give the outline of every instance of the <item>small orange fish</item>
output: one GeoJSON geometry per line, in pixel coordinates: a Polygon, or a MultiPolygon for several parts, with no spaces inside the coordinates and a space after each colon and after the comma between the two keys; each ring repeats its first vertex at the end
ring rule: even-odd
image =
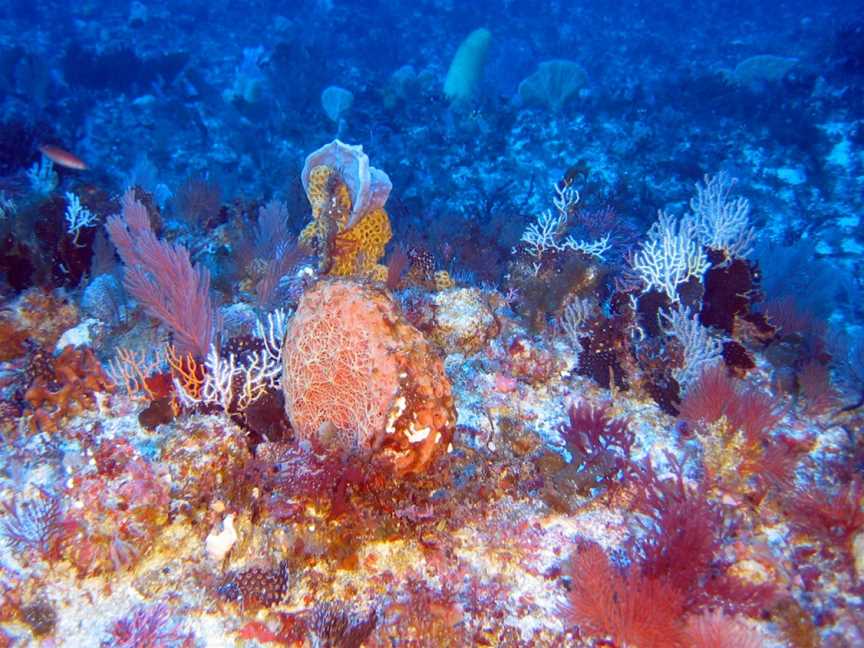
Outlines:
{"type": "Polygon", "coordinates": [[[63,149],[53,145],[44,145],[39,148],[41,153],[57,164],[64,167],[76,170],[84,170],[88,168],[85,162],[73,154],[63,149]]]}

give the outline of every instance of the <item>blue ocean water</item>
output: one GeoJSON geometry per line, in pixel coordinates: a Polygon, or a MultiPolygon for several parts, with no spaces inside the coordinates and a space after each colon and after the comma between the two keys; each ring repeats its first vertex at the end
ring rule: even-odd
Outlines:
{"type": "MultiPolygon", "coordinates": [[[[517,428],[553,450],[573,392],[596,404],[638,398],[665,420],[673,442],[643,432],[632,461],[671,452],[697,476],[721,480],[708,463],[711,447],[684,412],[707,367],[723,364],[742,394],[751,387],[773,397],[775,420],[758,444],[794,449],[796,489],[845,495],[859,518],[864,384],[864,213],[864,8],[856,2],[592,2],[299,0],[295,2],[7,0],[0,4],[0,419],[7,547],[0,556],[0,640],[68,645],[239,645],[241,628],[265,637],[253,612],[226,624],[236,602],[219,579],[254,567],[239,580],[270,615],[264,622],[289,645],[286,615],[304,609],[309,645],[444,645],[408,642],[413,630],[380,631],[401,614],[393,602],[423,598],[396,576],[394,593],[350,606],[349,621],[367,632],[360,641],[322,639],[328,613],[298,594],[280,609],[256,588],[258,579],[279,579],[288,544],[305,546],[288,590],[321,593],[308,583],[313,554],[335,580],[334,541],[290,531],[261,566],[252,560],[262,533],[323,518],[258,507],[245,490],[268,460],[257,444],[294,443],[302,427],[281,378],[283,337],[306,292],[336,274],[388,292],[407,321],[435,344],[453,387],[453,443],[463,463],[451,470],[459,490],[490,477],[478,464],[522,470],[508,443],[536,459],[542,451],[503,432],[517,428]],[[219,531],[226,512],[236,516],[244,555],[176,568],[166,548],[168,533],[200,545],[219,531]],[[238,487],[208,484],[206,501],[189,497],[198,484],[167,458],[186,449],[238,487]],[[340,209],[346,191],[353,208],[370,184],[368,166],[387,177],[385,225],[363,218],[376,210],[340,209]],[[162,643],[126,643],[115,622],[125,614],[129,624],[159,623],[167,627],[162,643]],[[93,503],[99,489],[148,502],[140,518],[124,521],[110,502],[93,503]],[[204,418],[229,436],[186,448],[180,440],[204,418]],[[313,151],[332,172],[315,204],[313,151]],[[99,623],[85,633],[83,594],[90,587],[99,623]],[[87,581],[123,574],[111,594],[87,581]],[[178,571],[176,579],[155,577],[148,560],[178,571]],[[248,444],[248,465],[227,450],[248,444]],[[358,221],[384,241],[369,245],[358,221]],[[188,618],[181,632],[168,617],[188,618]]],[[[864,519],[847,522],[840,561],[852,571],[842,583],[778,566],[775,579],[826,646],[864,643],[859,570],[864,571],[864,540],[852,547],[864,519]]],[[[520,626],[515,605],[480,605],[442,576],[433,589],[460,610],[458,645],[583,645],[590,627],[539,603],[519,609],[532,623],[520,626]],[[482,644],[479,629],[499,623],[482,644]]],[[[797,528],[781,502],[770,520],[747,516],[745,546],[769,546],[778,565],[806,560],[787,547],[797,528]],[[784,541],[764,529],[789,523],[784,541]]],[[[381,531],[345,526],[364,538],[420,537],[444,486],[427,500],[416,494],[387,510],[411,510],[381,531]]],[[[798,645],[784,621],[789,605],[749,616],[768,645],[798,645]]],[[[541,502],[552,478],[539,467],[514,498],[541,502]]],[[[753,490],[723,482],[710,501],[753,502],[753,490]]],[[[563,597],[570,584],[550,575],[546,594],[563,597]]],[[[642,420],[631,401],[615,413],[642,420]]],[[[331,582],[326,598],[350,596],[331,582]]],[[[833,570],[824,554],[811,570],[833,570]]],[[[715,605],[687,610],[692,619],[715,605]]],[[[574,448],[559,453],[575,466],[574,448]]],[[[731,552],[731,535],[717,541],[731,552]]]]}

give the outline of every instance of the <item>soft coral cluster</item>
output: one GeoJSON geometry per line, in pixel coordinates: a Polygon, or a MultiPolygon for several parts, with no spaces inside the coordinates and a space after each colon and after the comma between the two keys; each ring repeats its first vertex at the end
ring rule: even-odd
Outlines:
{"type": "Polygon", "coordinates": [[[617,643],[645,648],[664,648],[683,645],[683,630],[679,621],[684,609],[681,593],[662,580],[644,576],[635,572],[625,574],[614,568],[603,550],[598,545],[590,545],[575,555],[570,565],[572,582],[568,603],[564,610],[565,620],[578,626],[584,635],[611,636],[617,643]]]}
{"type": "MultiPolygon", "coordinates": [[[[730,564],[722,559],[722,545],[728,523],[722,510],[707,497],[707,483],[701,482],[694,489],[685,482],[682,466],[670,458],[672,478],[661,479],[648,462],[640,471],[634,508],[644,516],[640,530],[627,545],[628,571],[622,571],[613,566],[603,550],[593,543],[577,551],[571,562],[572,585],[564,616],[571,623],[578,625],[583,634],[594,636],[610,636],[618,643],[643,648],[735,644],[699,643],[699,632],[707,631],[706,621],[698,616],[708,610],[723,607],[757,616],[773,597],[773,587],[742,582],[729,571],[730,564]]],[[[738,622],[718,623],[712,624],[712,631],[723,632],[728,640],[741,630],[738,622]]]]}
{"type": "Polygon", "coordinates": [[[635,436],[626,420],[611,418],[608,404],[596,407],[586,403],[572,404],[568,412],[569,421],[560,430],[566,448],[571,455],[571,464],[574,470],[581,475],[586,487],[601,487],[608,489],[616,484],[632,467],[630,458],[635,436]]]}
{"type": "Polygon", "coordinates": [[[806,488],[798,487],[787,500],[787,513],[794,529],[838,550],[846,566],[851,568],[854,558],[853,541],[856,534],[864,528],[864,511],[861,507],[864,490],[864,482],[860,476],[856,476],[851,482],[832,492],[815,487],[806,488]]]}
{"type": "Polygon", "coordinates": [[[747,386],[732,378],[723,365],[714,365],[705,370],[700,377],[689,389],[680,407],[680,415],[683,420],[697,426],[703,446],[703,457],[706,470],[718,487],[747,494],[755,502],[761,501],[770,488],[789,483],[799,454],[808,447],[806,442],[796,443],[784,437],[772,438],[771,433],[785,414],[774,397],[753,386],[747,386]]]}

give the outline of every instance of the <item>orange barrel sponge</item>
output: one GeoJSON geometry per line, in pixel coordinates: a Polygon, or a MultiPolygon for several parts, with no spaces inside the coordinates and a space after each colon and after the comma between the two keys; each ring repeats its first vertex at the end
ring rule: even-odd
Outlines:
{"type": "Polygon", "coordinates": [[[397,476],[423,472],[449,446],[455,426],[456,418],[450,383],[444,371],[443,360],[419,331],[406,321],[393,301],[384,291],[351,280],[335,279],[323,281],[305,293],[288,328],[283,348],[283,387],[287,414],[296,433],[345,450],[365,450],[390,460],[397,476]]]}

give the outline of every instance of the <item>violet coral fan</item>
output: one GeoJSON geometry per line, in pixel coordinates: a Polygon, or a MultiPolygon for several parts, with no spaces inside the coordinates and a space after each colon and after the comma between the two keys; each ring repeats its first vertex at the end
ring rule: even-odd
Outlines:
{"type": "Polygon", "coordinates": [[[189,252],[185,247],[159,240],[153,231],[145,206],[135,198],[133,190],[124,193],[122,213],[109,217],[106,226],[110,237],[126,267],[124,282],[127,291],[153,316],[160,320],[173,331],[181,353],[192,352],[202,357],[208,353],[214,327],[214,317],[209,294],[210,276],[207,269],[191,263],[189,252]]]}

